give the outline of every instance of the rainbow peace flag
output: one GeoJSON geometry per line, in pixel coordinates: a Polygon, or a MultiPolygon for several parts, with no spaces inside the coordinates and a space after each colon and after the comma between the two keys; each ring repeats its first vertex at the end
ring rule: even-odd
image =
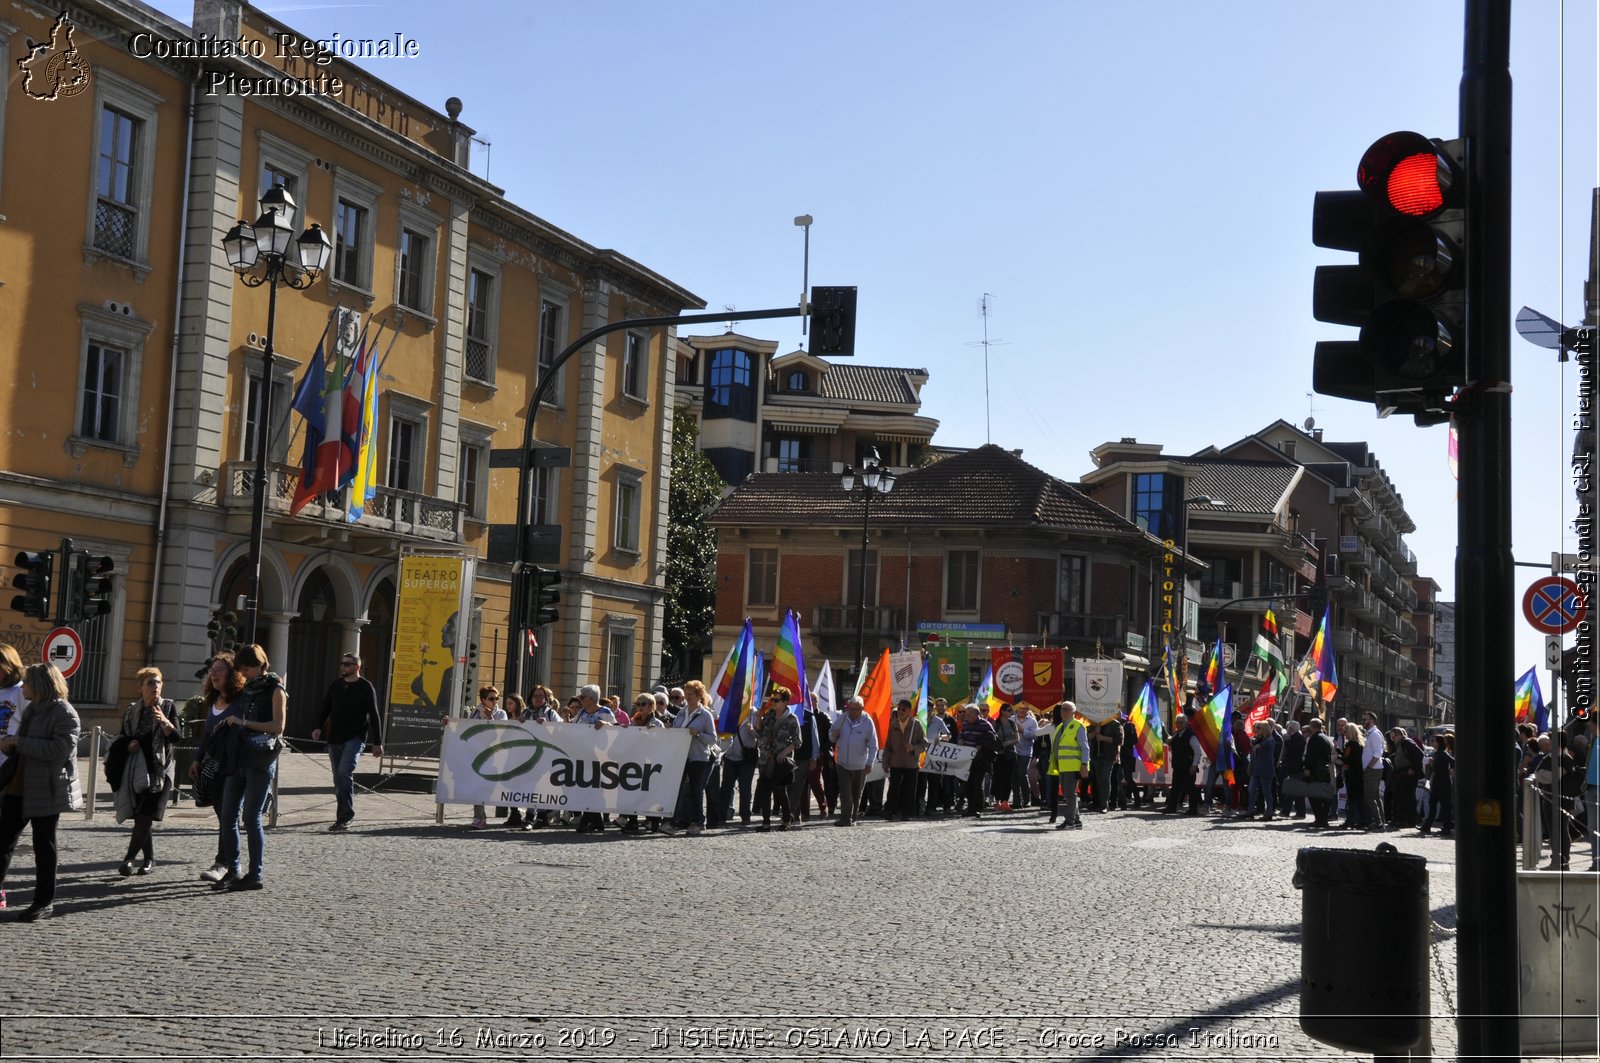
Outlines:
{"type": "Polygon", "coordinates": [[[1000,702],[994,695],[993,663],[987,665],[983,678],[974,696],[973,701],[984,715],[993,718],[998,718],[1000,702]]]}
{"type": "Polygon", "coordinates": [[[754,640],[751,620],[747,618],[739,638],[730,649],[728,656],[711,688],[713,711],[718,713],[718,731],[725,735],[734,734],[750,710],[750,690],[754,667],[754,640]]]}
{"type": "Polygon", "coordinates": [[[1548,730],[1548,712],[1541,693],[1536,668],[1531,668],[1518,679],[1515,691],[1515,716],[1514,723],[1533,722],[1542,735],[1548,730]]]}
{"type": "Polygon", "coordinates": [[[1235,782],[1233,767],[1233,752],[1231,738],[1231,688],[1225,687],[1212,697],[1203,710],[1195,715],[1191,723],[1204,752],[1217,768],[1219,776],[1231,785],[1235,782]]]}
{"type": "Polygon", "coordinates": [[[1157,707],[1154,683],[1147,679],[1128,715],[1136,732],[1136,753],[1152,772],[1158,772],[1164,765],[1166,754],[1166,743],[1159,712],[1157,707]]]}
{"type": "Polygon", "coordinates": [[[809,692],[804,679],[803,647],[796,613],[792,609],[786,613],[770,662],[770,686],[786,689],[791,695],[790,709],[803,725],[809,706],[809,692]]]}
{"type": "Polygon", "coordinates": [[[1222,642],[1220,636],[1211,654],[1205,673],[1205,680],[1211,693],[1219,692],[1226,684],[1226,678],[1223,671],[1225,656],[1222,642]]]}
{"type": "Polygon", "coordinates": [[[923,661],[918,685],[913,697],[913,706],[916,718],[926,727],[928,719],[928,713],[931,702],[929,691],[930,673],[930,658],[925,655],[923,661]]]}
{"type": "Polygon", "coordinates": [[[1307,692],[1325,704],[1332,704],[1339,685],[1335,658],[1331,645],[1329,608],[1325,607],[1324,615],[1306,655],[1299,665],[1298,672],[1301,683],[1307,692]]]}

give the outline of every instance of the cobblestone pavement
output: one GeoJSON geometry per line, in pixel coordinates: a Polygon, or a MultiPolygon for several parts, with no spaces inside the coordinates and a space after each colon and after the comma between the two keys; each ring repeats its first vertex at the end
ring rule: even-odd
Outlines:
{"type": "MultiPolygon", "coordinates": [[[[710,831],[701,837],[466,830],[470,809],[450,806],[440,827],[427,793],[360,793],[352,831],[327,834],[334,810],[325,758],[291,753],[284,762],[279,821],[268,837],[264,891],[215,894],[196,878],[214,856],[213,813],[181,803],[156,830],[158,867],[151,877],[118,877],[127,828],[114,824],[104,792],[94,819],[64,821],[57,919],[0,925],[7,988],[0,1027],[0,1057],[438,1059],[809,1059],[1360,1058],[1311,1041],[1297,1026],[1301,894],[1291,885],[1296,849],[1308,844],[1369,848],[1378,837],[1312,833],[1287,820],[1264,824],[1130,812],[1087,817],[1084,831],[1055,832],[1032,812],[910,824],[871,822],[843,831],[817,821],[791,832],[710,831]]],[[[1449,842],[1396,832],[1382,838],[1429,859],[1435,1047],[1442,1059],[1452,1047],[1454,852],[1449,842]]],[[[32,852],[23,841],[8,886],[14,908],[31,894],[32,852]]]]}

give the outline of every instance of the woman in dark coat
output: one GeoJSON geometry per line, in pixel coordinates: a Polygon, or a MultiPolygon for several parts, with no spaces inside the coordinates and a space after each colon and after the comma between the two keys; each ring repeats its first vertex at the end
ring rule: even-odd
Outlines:
{"type": "Polygon", "coordinates": [[[17,733],[0,739],[0,749],[15,766],[0,795],[0,886],[3,882],[23,826],[31,824],[37,879],[32,903],[16,918],[23,923],[52,916],[58,862],[56,832],[61,813],[82,809],[83,800],[76,769],[76,756],[81,724],[77,712],[67,700],[68,686],[58,669],[52,664],[38,664],[27,667],[22,684],[27,701],[17,733]]]}
{"type": "Polygon", "coordinates": [[[224,778],[219,765],[227,759],[227,733],[221,724],[222,720],[239,712],[244,704],[241,695],[245,680],[237,669],[232,651],[220,651],[209,661],[201,695],[205,704],[195,758],[189,769],[189,777],[196,785],[197,803],[210,803],[218,817],[219,841],[217,854],[211,867],[200,874],[201,880],[215,884],[227,878],[232,866],[224,862],[221,836],[224,831],[222,789],[224,778]],[[218,769],[210,778],[210,792],[203,793],[201,774],[208,760],[216,762],[218,769]]]}
{"type": "Polygon", "coordinates": [[[135,859],[141,852],[144,858],[137,866],[137,874],[148,875],[153,867],[153,822],[163,818],[170,791],[168,776],[172,761],[172,741],[178,737],[175,705],[162,697],[163,677],[159,668],[147,667],[136,672],[141,698],[128,707],[123,718],[121,735],[129,740],[126,748],[129,755],[143,757],[150,782],[149,789],[134,796],[134,827],[125,858],[118,870],[122,876],[135,874],[135,859]]]}
{"type": "Polygon", "coordinates": [[[240,711],[224,715],[217,723],[224,733],[230,732],[227,774],[222,790],[220,844],[222,859],[228,870],[213,888],[237,891],[262,890],[265,836],[262,819],[277,770],[277,753],[265,757],[264,751],[286,726],[286,696],[280,676],[268,671],[269,663],[265,649],[255,643],[241,648],[236,655],[236,665],[246,684],[238,699],[240,711]],[[248,866],[245,874],[238,874],[241,815],[248,845],[248,866]]]}
{"type": "Polygon", "coordinates": [[[1441,836],[1449,837],[1453,830],[1453,734],[1441,733],[1433,737],[1434,750],[1428,761],[1426,769],[1428,784],[1428,812],[1419,832],[1427,835],[1438,817],[1441,836]]]}
{"type": "Polygon", "coordinates": [[[1360,727],[1352,721],[1345,724],[1345,744],[1341,753],[1346,791],[1346,818],[1342,826],[1351,829],[1358,829],[1366,826],[1363,820],[1364,795],[1362,765],[1364,735],[1360,727]]]}

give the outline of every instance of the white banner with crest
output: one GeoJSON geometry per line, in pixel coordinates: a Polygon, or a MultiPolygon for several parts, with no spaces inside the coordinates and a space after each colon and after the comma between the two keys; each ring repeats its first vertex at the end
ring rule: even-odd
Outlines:
{"type": "Polygon", "coordinates": [[[1109,660],[1076,658],[1074,664],[1076,685],[1074,699],[1078,712],[1091,721],[1102,722],[1118,715],[1122,710],[1123,686],[1123,669],[1121,660],[1109,660]]]}

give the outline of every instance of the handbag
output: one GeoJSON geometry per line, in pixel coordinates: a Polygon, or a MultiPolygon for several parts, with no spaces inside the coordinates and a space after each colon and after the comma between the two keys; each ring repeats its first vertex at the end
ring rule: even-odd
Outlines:
{"type": "Polygon", "coordinates": [[[217,799],[221,765],[219,760],[208,755],[199,763],[193,788],[196,807],[212,807],[217,799]]]}
{"type": "Polygon", "coordinates": [[[1337,795],[1337,788],[1333,782],[1308,780],[1298,776],[1288,776],[1283,780],[1282,787],[1283,793],[1289,797],[1302,797],[1317,800],[1331,800],[1337,795]]]}
{"type": "Polygon", "coordinates": [[[240,765],[246,769],[259,770],[268,768],[274,763],[282,749],[282,736],[257,732],[241,732],[238,738],[237,753],[240,765]]]}
{"type": "Polygon", "coordinates": [[[794,765],[792,761],[786,760],[775,760],[769,769],[773,786],[788,786],[792,784],[794,776],[794,765]]]}

